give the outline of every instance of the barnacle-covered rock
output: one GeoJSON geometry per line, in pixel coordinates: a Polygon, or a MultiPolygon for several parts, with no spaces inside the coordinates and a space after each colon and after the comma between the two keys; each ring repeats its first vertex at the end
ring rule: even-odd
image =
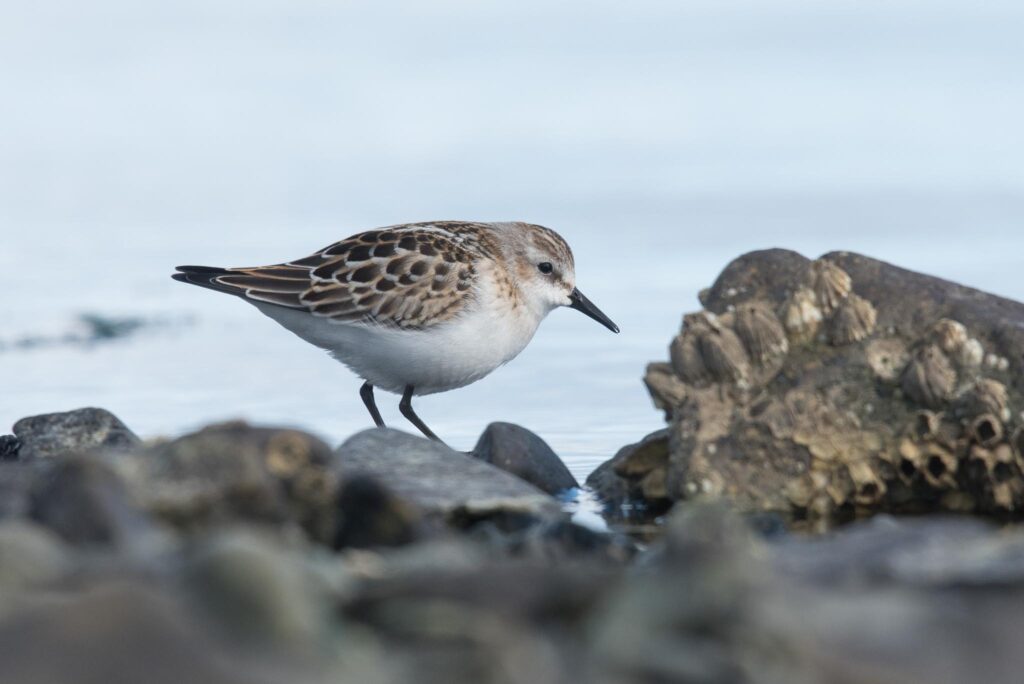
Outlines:
{"type": "Polygon", "coordinates": [[[948,358],[937,345],[929,344],[917,350],[904,372],[901,381],[902,390],[917,403],[930,408],[941,408],[953,398],[957,379],[956,372],[948,358]]]}
{"type": "Polygon", "coordinates": [[[700,353],[712,377],[716,380],[722,382],[741,382],[749,376],[750,368],[749,359],[739,337],[729,328],[721,327],[718,329],[709,331],[698,338],[700,353]]]}
{"type": "Polygon", "coordinates": [[[826,259],[819,259],[811,264],[811,271],[812,287],[821,309],[827,314],[836,310],[852,291],[852,280],[848,273],[831,261],[826,259]]]}
{"type": "Polygon", "coordinates": [[[939,510],[1024,515],[1024,413],[1024,386],[1007,374],[1011,360],[1024,357],[1024,304],[1019,304],[853,254],[835,253],[813,263],[785,250],[749,254],[731,263],[703,297],[704,311],[689,319],[683,335],[693,337],[686,355],[699,367],[733,378],[746,376],[750,391],[736,392],[708,383],[687,384],[673,396],[666,458],[648,471],[610,477],[629,484],[632,497],[669,497],[649,504],[661,512],[672,501],[691,498],[725,498],[744,511],[776,511],[808,519],[811,529],[835,520],[878,511],[918,513],[939,510]],[[790,352],[762,361],[765,349],[747,329],[767,309],[777,312],[790,344],[790,352]],[[753,362],[716,363],[733,330],[753,362]],[[715,340],[719,354],[704,347],[715,340]]]}
{"type": "Polygon", "coordinates": [[[865,299],[854,294],[850,294],[837,308],[829,323],[829,340],[833,345],[838,346],[855,343],[864,340],[874,332],[877,319],[877,313],[873,305],[865,299]]]}
{"type": "Polygon", "coordinates": [[[792,295],[784,304],[781,311],[781,318],[784,326],[792,341],[799,343],[807,343],[814,340],[825,316],[817,304],[817,300],[814,291],[806,287],[800,287],[794,291],[792,295]]]}
{"type": "Polygon", "coordinates": [[[735,310],[734,329],[752,358],[762,362],[776,356],[785,355],[789,348],[789,342],[782,324],[769,306],[762,302],[752,302],[739,305],[735,310]]]}

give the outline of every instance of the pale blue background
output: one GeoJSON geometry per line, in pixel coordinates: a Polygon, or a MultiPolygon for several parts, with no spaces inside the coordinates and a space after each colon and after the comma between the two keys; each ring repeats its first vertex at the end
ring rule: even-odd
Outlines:
{"type": "MultiPolygon", "coordinates": [[[[624,330],[616,337],[573,311],[555,312],[522,357],[475,386],[419,401],[420,414],[455,446],[468,448],[489,420],[512,420],[538,430],[582,475],[621,445],[662,424],[639,382],[646,361],[662,357],[681,316],[731,257],[755,248],[785,246],[813,255],[838,248],[856,250],[1013,297],[1024,298],[1020,269],[1024,244],[1024,9],[1020,2],[713,0],[702,2],[422,2],[46,0],[0,3],[0,314],[0,340],[65,331],[81,311],[194,320],[95,349],[55,348],[0,353],[0,430],[24,415],[85,405],[105,405],[145,436],[178,433],[210,420],[234,417],[304,426],[336,441],[369,423],[357,396],[358,381],[339,365],[234,299],[174,283],[167,276],[176,263],[255,264],[297,257],[357,230],[402,221],[447,218],[531,220],[557,228],[577,253],[579,284],[624,330]]],[[[391,397],[383,396],[385,417],[402,424],[391,397]]]]}

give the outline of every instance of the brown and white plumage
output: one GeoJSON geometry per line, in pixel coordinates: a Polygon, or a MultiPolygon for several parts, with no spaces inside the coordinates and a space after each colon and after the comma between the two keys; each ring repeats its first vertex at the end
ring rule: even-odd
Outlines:
{"type": "MultiPolygon", "coordinates": [[[[410,396],[448,390],[474,382],[517,355],[531,339],[539,323],[550,310],[559,306],[575,307],[616,331],[615,325],[575,289],[574,261],[569,246],[555,231],[526,223],[486,223],[446,221],[397,225],[364,232],[335,243],[307,257],[270,266],[233,268],[180,266],[174,279],[239,296],[302,338],[331,352],[371,385],[410,396]]],[[[367,404],[379,424],[371,393],[367,404]]]]}

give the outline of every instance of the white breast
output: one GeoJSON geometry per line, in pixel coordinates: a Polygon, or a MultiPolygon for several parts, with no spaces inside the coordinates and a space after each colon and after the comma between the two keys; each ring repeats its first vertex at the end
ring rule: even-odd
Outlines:
{"type": "Polygon", "coordinates": [[[436,393],[464,386],[482,378],[520,353],[532,338],[545,313],[532,312],[521,306],[514,308],[498,295],[490,279],[484,275],[478,282],[476,297],[464,312],[450,320],[424,330],[406,330],[331,322],[304,312],[266,304],[255,304],[262,312],[307,341],[327,350],[359,376],[382,390],[401,393],[408,384],[414,386],[416,395],[436,393]]]}

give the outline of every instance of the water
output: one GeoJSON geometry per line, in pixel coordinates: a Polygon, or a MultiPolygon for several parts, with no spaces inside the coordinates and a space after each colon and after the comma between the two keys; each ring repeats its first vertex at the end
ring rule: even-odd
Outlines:
{"type": "MultiPolygon", "coordinates": [[[[516,421],[542,434],[580,478],[626,443],[662,425],[640,382],[645,363],[662,358],[682,315],[731,258],[753,249],[782,245],[812,256],[835,249],[853,250],[1023,300],[1024,121],[1024,9],[1016,3],[748,1],[589,3],[329,2],[194,0],[174,3],[48,1],[0,5],[0,237],[1,342],[27,335],[62,335],[82,312],[155,318],[167,324],[94,348],[51,346],[0,353],[0,429],[24,415],[91,405],[107,406],[142,435],[176,434],[210,421],[237,417],[311,429],[334,443],[369,423],[347,370],[232,298],[175,283],[167,277],[176,263],[257,264],[298,257],[359,229],[403,221],[448,218],[530,220],[562,231],[576,250],[580,288],[622,327],[617,337],[574,311],[555,311],[520,358],[472,387],[418,400],[418,412],[454,446],[468,449],[490,420],[516,421]]],[[[396,397],[379,396],[385,419],[401,427],[396,397]]]]}

